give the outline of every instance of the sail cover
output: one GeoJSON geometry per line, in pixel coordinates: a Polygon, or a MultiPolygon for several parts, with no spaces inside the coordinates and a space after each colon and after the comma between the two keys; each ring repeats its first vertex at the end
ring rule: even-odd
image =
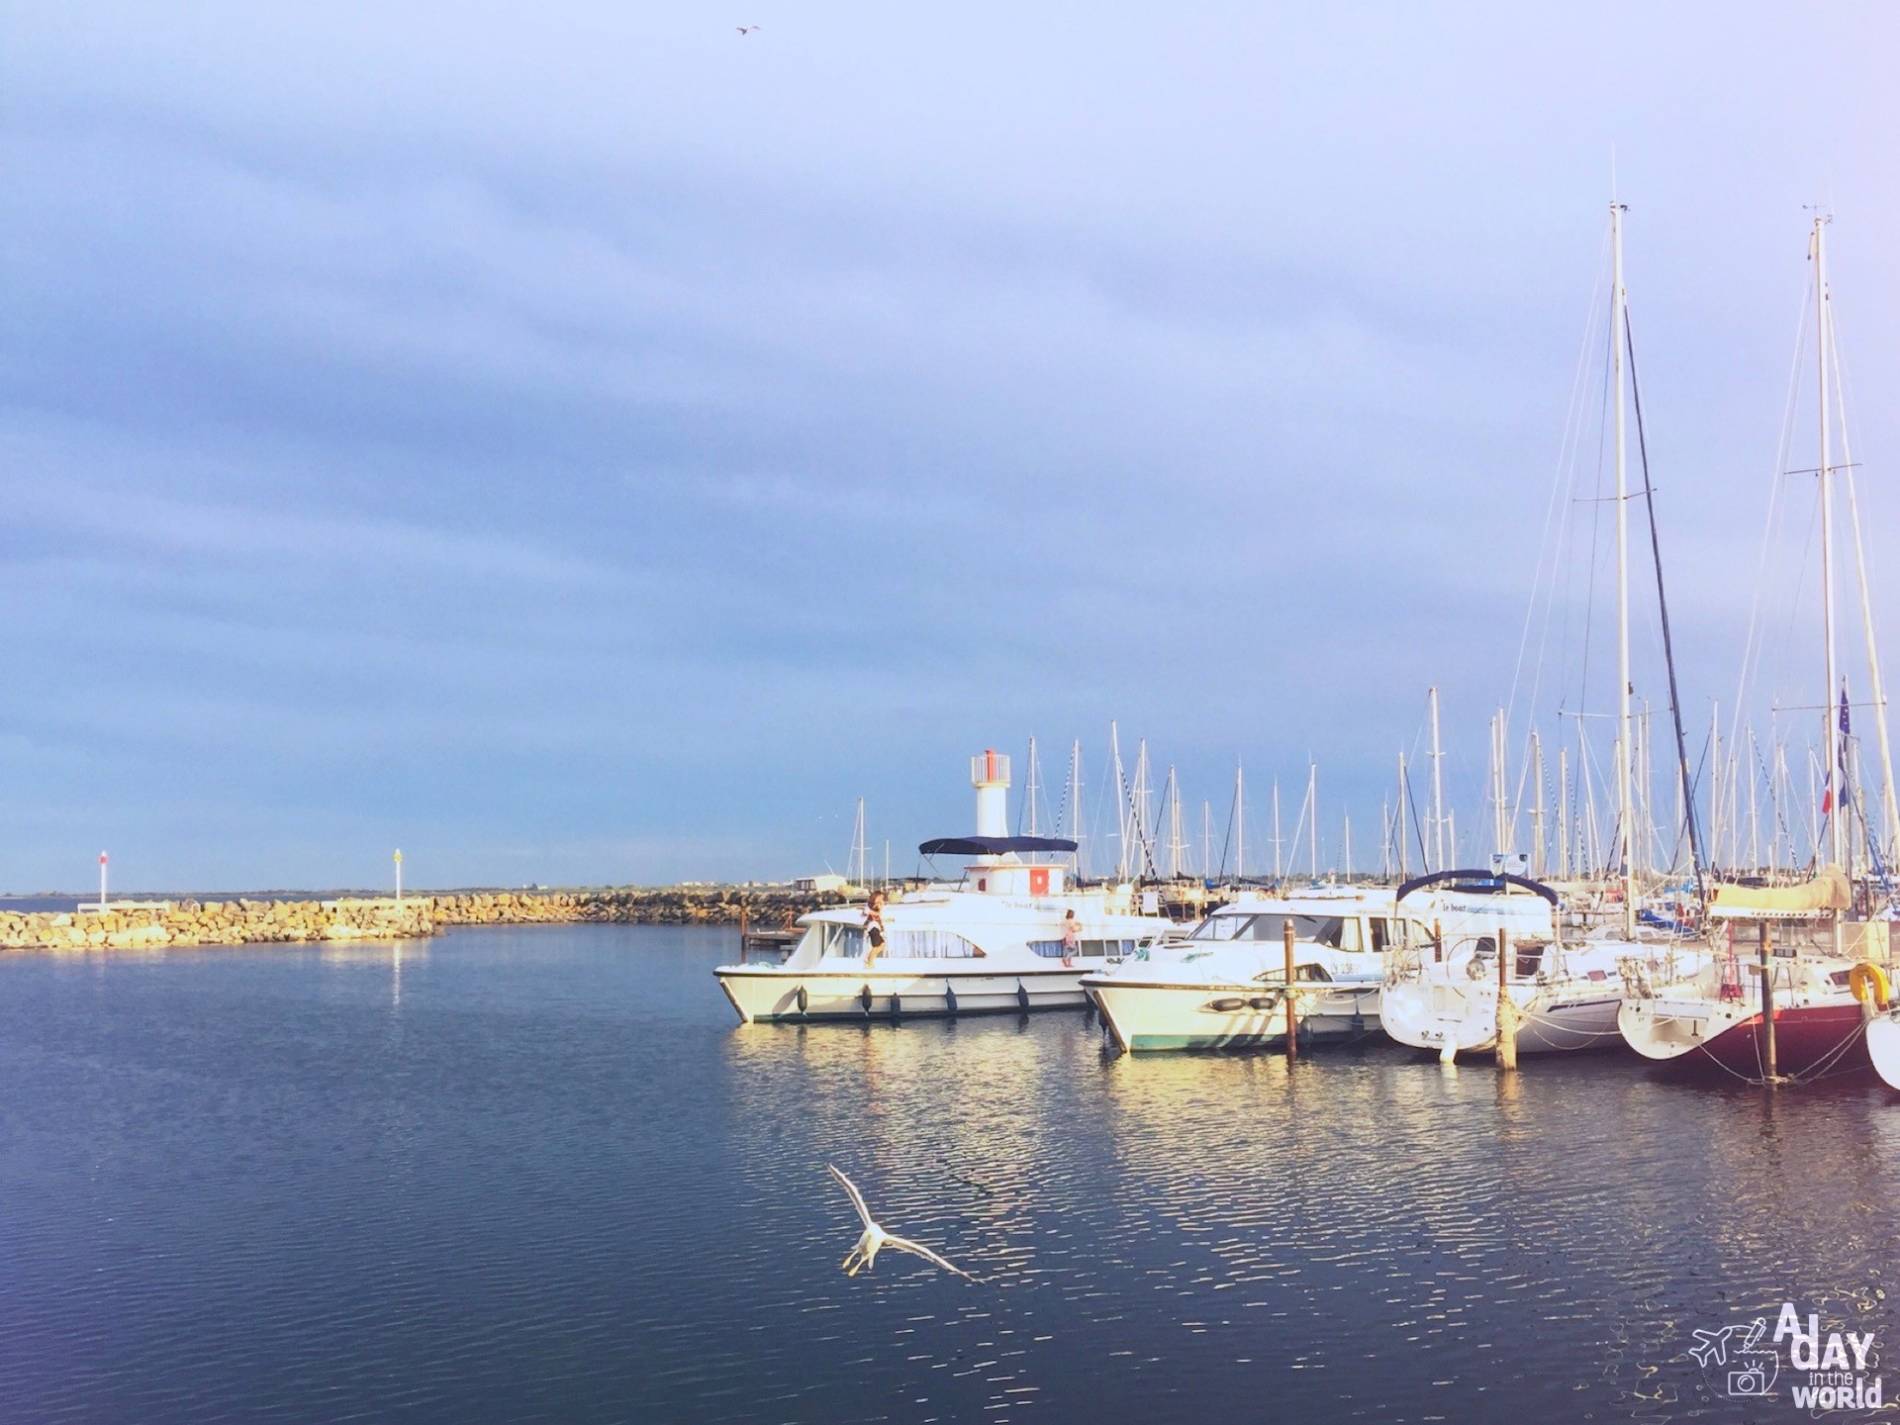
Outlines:
{"type": "Polygon", "coordinates": [[[1838,867],[1826,867],[1811,881],[1791,886],[1754,886],[1719,884],[1710,889],[1710,916],[1751,919],[1809,918],[1848,910],[1851,906],[1851,894],[1846,875],[1838,867]]]}

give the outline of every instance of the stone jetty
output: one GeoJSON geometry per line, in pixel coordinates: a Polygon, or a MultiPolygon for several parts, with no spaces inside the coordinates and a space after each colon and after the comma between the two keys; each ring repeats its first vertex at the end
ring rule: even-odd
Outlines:
{"type": "Polygon", "coordinates": [[[795,893],[783,887],[693,885],[684,887],[505,892],[474,891],[392,898],[181,900],[113,903],[106,911],[0,911],[0,949],[131,950],[146,948],[399,939],[429,936],[450,926],[540,923],[609,922],[661,924],[738,924],[743,919],[757,926],[788,925],[797,915],[838,898],[795,893]]]}

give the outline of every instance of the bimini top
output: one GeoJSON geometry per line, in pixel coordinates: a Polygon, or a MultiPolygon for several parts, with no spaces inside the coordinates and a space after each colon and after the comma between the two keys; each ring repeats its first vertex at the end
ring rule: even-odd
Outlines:
{"type": "Polygon", "coordinates": [[[970,836],[933,839],[920,844],[919,853],[926,856],[945,855],[998,855],[1010,852],[1074,852],[1078,844],[1075,840],[1030,836],[970,836]]]}
{"type": "Polygon", "coordinates": [[[1555,906],[1559,904],[1559,894],[1550,887],[1527,877],[1478,869],[1449,869],[1408,880],[1398,887],[1394,900],[1401,901],[1414,892],[1429,886],[1450,882],[1452,890],[1481,893],[1500,893],[1514,886],[1530,891],[1555,906]]]}

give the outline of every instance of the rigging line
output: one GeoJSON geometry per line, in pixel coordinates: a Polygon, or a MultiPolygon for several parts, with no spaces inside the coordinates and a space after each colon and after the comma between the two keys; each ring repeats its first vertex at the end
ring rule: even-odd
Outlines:
{"type": "MultiPolygon", "coordinates": [[[[1774,468],[1770,483],[1770,497],[1764,523],[1747,634],[1733,709],[1738,716],[1759,671],[1759,660],[1763,650],[1762,635],[1763,600],[1766,590],[1769,560],[1781,497],[1782,473],[1788,463],[1799,383],[1801,358],[1810,307],[1811,282],[1803,284],[1774,468]]],[[[1731,725],[1731,740],[1736,729],[1731,725]]]]}
{"type": "MultiPolygon", "coordinates": [[[[1668,681],[1669,695],[1684,796],[1684,807],[1699,901],[1705,916],[1708,908],[1707,887],[1695,805],[1688,780],[1686,742],[1664,581],[1663,567],[1653,496],[1653,486],[1647,456],[1645,427],[1628,306],[1624,307],[1624,332],[1630,368],[1631,385],[1657,589],[1659,614],[1668,681]]],[[[1627,763],[1631,752],[1626,748],[1623,755],[1627,763]]]]}
{"type": "Polygon", "coordinates": [[[1876,725],[1883,767],[1883,819],[1888,837],[1894,836],[1900,811],[1893,785],[1884,675],[1879,664],[1876,630],[1870,622],[1875,601],[1864,552],[1849,429],[1847,385],[1839,354],[1838,317],[1830,310],[1829,345],[1844,466],[1848,498],[1852,522],[1858,579],[1861,588],[1863,614],[1867,616],[1864,632],[1868,650],[1871,700],[1875,708],[1876,725]]]}
{"type": "Polygon", "coordinates": [[[1580,429],[1582,419],[1576,412],[1581,403],[1589,349],[1594,333],[1597,304],[1603,285],[1603,250],[1609,244],[1609,235],[1606,229],[1596,266],[1597,275],[1593,287],[1566,408],[1566,418],[1547,502],[1531,596],[1527,605],[1511,687],[1506,706],[1506,724],[1508,728],[1522,674],[1531,625],[1535,616],[1546,554],[1550,557],[1553,585],[1559,560],[1550,540],[1552,520],[1562,502],[1560,498],[1565,482],[1564,477],[1573,428],[1580,429]]]}
{"type": "MultiPolygon", "coordinates": [[[[1602,503],[1600,499],[1592,505],[1591,542],[1585,610],[1580,693],[1578,708],[1579,713],[1586,711],[1588,706],[1589,668],[1592,639],[1597,572],[1601,534],[1601,517],[1602,503]]],[[[1608,397],[1612,367],[1613,351],[1606,354],[1599,408],[1599,438],[1597,458],[1596,491],[1601,496],[1604,474],[1604,455],[1608,421],[1608,397]]],[[[1606,348],[1613,342],[1615,322],[1611,321],[1606,336],[1606,348]]]]}
{"type": "Polygon", "coordinates": [[[1411,819],[1417,841],[1421,867],[1429,866],[1429,860],[1426,853],[1424,838],[1418,816],[1417,800],[1412,791],[1411,782],[1411,771],[1409,763],[1405,780],[1404,799],[1411,809],[1411,819]]]}
{"type": "MultiPolygon", "coordinates": [[[[1574,582],[1574,559],[1569,558],[1574,500],[1565,500],[1560,507],[1558,533],[1551,545],[1552,557],[1550,576],[1546,585],[1544,618],[1539,632],[1537,657],[1529,703],[1533,720],[1541,695],[1542,676],[1546,663],[1555,609],[1558,602],[1559,570],[1567,571],[1565,580],[1574,582]]],[[[1584,402],[1583,367],[1597,318],[1598,300],[1604,288],[1607,265],[1603,262],[1600,249],[1598,278],[1582,340],[1572,406],[1567,413],[1568,433],[1568,454],[1563,463],[1573,487],[1576,477],[1577,451],[1582,439],[1584,402]]],[[[1564,614],[1560,645],[1568,646],[1571,600],[1566,596],[1563,601],[1564,614]]],[[[1607,227],[1603,241],[1606,249],[1611,239],[1607,227]]]]}

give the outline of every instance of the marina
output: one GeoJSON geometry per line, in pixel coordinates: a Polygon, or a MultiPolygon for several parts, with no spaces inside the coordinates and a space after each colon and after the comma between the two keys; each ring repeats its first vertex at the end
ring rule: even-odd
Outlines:
{"type": "Polygon", "coordinates": [[[1372,4],[1137,7],[668,5],[265,7],[12,6],[0,456],[8,469],[0,774],[0,1425],[1877,1425],[1900,1416],[1900,803],[1888,693],[1900,528],[1898,6],[1372,4]]]}

